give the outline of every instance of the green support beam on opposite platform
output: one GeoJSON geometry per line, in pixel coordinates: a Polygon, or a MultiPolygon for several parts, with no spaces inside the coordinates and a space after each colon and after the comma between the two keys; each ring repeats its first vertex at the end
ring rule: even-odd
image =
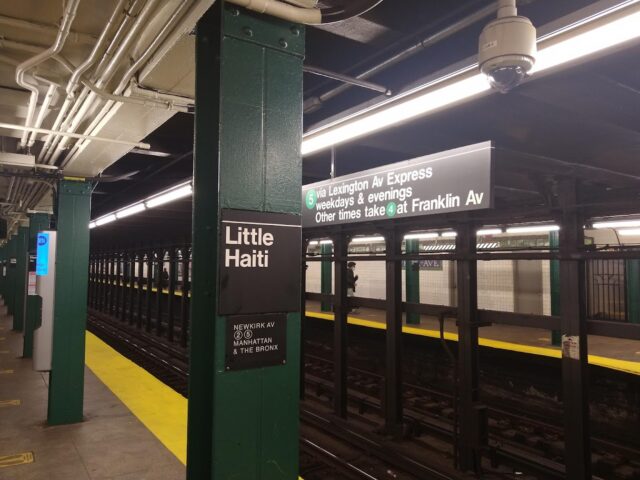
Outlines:
{"type": "Polygon", "coordinates": [[[628,322],[636,324],[640,323],[640,260],[626,260],[626,298],[627,320],[628,322]]]}
{"type": "Polygon", "coordinates": [[[16,238],[16,261],[15,270],[14,303],[13,330],[18,331],[23,331],[25,312],[26,308],[27,278],[28,262],[28,242],[29,226],[20,226],[16,238]]]}
{"type": "MultiPolygon", "coordinates": [[[[286,364],[238,371],[225,371],[225,340],[227,317],[218,315],[218,268],[220,217],[222,209],[301,214],[302,71],[304,48],[303,27],[270,17],[253,14],[217,1],[198,23],[196,39],[196,100],[193,217],[193,257],[187,465],[187,479],[194,480],[250,479],[255,480],[296,480],[298,476],[299,438],[298,402],[300,355],[300,313],[289,313],[286,318],[286,364]]],[[[294,258],[301,258],[301,251],[290,251],[294,258]]]]}
{"type": "Polygon", "coordinates": [[[53,425],[75,423],[83,420],[84,371],[89,255],[89,229],[91,196],[92,186],[89,182],[62,180],[58,186],[56,217],[57,239],[52,370],[50,377],[48,413],[48,424],[53,425]]]}
{"type": "Polygon", "coordinates": [[[7,284],[6,274],[7,264],[6,266],[7,251],[8,247],[6,243],[0,247],[0,296],[2,296],[5,305],[6,303],[6,282],[7,284]]]}
{"type": "MultiPolygon", "coordinates": [[[[550,299],[551,315],[560,316],[560,266],[558,260],[550,260],[550,299]]],[[[555,249],[559,248],[559,232],[549,232],[549,245],[551,249],[555,249]]],[[[553,346],[561,346],[561,332],[558,330],[552,330],[551,335],[551,342],[553,346]]]]}
{"type": "MultiPolygon", "coordinates": [[[[35,295],[26,295],[26,308],[24,326],[23,358],[31,358],[33,354],[33,335],[35,326],[41,312],[41,298],[35,295]]],[[[48,214],[40,213],[30,215],[28,238],[28,254],[29,258],[35,258],[37,247],[37,233],[49,229],[50,222],[48,214]]],[[[35,264],[29,260],[29,272],[35,272],[35,264]]]]}
{"type": "MultiPolygon", "coordinates": [[[[333,265],[331,260],[323,260],[321,263],[321,293],[331,295],[333,290],[332,283],[332,277],[333,265]]],[[[320,245],[321,255],[324,256],[332,256],[333,252],[333,245],[329,243],[324,243],[320,245]]],[[[333,312],[331,301],[321,301],[321,312],[333,312]]]]}
{"type": "MultiPolygon", "coordinates": [[[[419,261],[405,261],[405,278],[406,300],[407,303],[420,303],[420,272],[419,261]]],[[[408,254],[414,254],[419,253],[419,239],[409,239],[405,241],[405,252],[408,254]]],[[[406,323],[412,325],[420,324],[420,314],[415,312],[406,312],[406,323]]]]}
{"type": "Polygon", "coordinates": [[[9,240],[7,246],[7,266],[6,289],[6,304],[8,308],[8,315],[14,315],[15,299],[16,257],[16,253],[17,239],[15,234],[9,240]]]}

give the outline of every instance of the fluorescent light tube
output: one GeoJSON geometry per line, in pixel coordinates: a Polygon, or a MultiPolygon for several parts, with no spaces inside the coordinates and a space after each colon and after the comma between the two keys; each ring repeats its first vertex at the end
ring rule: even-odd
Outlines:
{"type": "Polygon", "coordinates": [[[624,229],[618,230],[618,233],[622,236],[640,236],[640,228],[636,228],[634,229],[624,229]]]}
{"type": "Polygon", "coordinates": [[[92,229],[96,227],[96,222],[90,222],[89,225],[89,229],[92,229]]]}
{"type": "Polygon", "coordinates": [[[192,194],[192,188],[190,184],[183,186],[158,195],[153,197],[149,199],[145,202],[147,208],[153,208],[157,206],[165,204],[178,199],[186,197],[192,194]]]}
{"type": "Polygon", "coordinates": [[[569,38],[561,41],[556,44],[540,48],[536,57],[536,61],[531,74],[543,71],[561,65],[621,44],[634,39],[640,37],[640,12],[635,12],[608,22],[603,25],[592,28],[584,32],[572,35],[568,32],[569,38]]]}
{"type": "Polygon", "coordinates": [[[636,227],[640,227],[640,220],[613,220],[611,221],[597,222],[593,224],[593,228],[598,229],[615,228],[636,227]]]}
{"type": "Polygon", "coordinates": [[[110,214],[106,216],[101,218],[100,218],[95,221],[96,226],[101,226],[112,222],[116,220],[117,219],[115,215],[114,214],[110,214]]]}
{"type": "Polygon", "coordinates": [[[351,242],[354,243],[369,243],[382,242],[385,240],[384,237],[380,236],[373,236],[369,237],[357,237],[353,238],[351,242]]]}
{"type": "Polygon", "coordinates": [[[122,210],[116,212],[115,214],[118,219],[124,218],[135,214],[145,210],[146,208],[143,202],[138,204],[134,205],[126,208],[122,210]]]}
{"type": "Polygon", "coordinates": [[[318,245],[319,242],[317,241],[310,241],[308,244],[308,246],[314,246],[318,245]]]}
{"type": "Polygon", "coordinates": [[[457,232],[453,231],[446,231],[448,232],[444,232],[440,235],[444,238],[453,238],[457,237],[457,232]]]}
{"type": "Polygon", "coordinates": [[[433,232],[429,232],[427,233],[417,233],[409,234],[405,235],[404,239],[406,240],[417,239],[431,239],[439,237],[438,233],[433,232]]]}
{"type": "Polygon", "coordinates": [[[319,243],[322,245],[329,244],[333,244],[333,241],[328,239],[324,240],[321,240],[319,243]]]}
{"type": "Polygon", "coordinates": [[[302,143],[301,154],[306,155],[380,130],[427,113],[432,112],[460,101],[468,99],[491,89],[484,75],[478,73],[466,78],[435,89],[429,89],[425,93],[414,95],[405,94],[406,99],[397,99],[387,103],[367,114],[367,113],[346,121],[342,124],[308,133],[302,143]]]}
{"type": "Polygon", "coordinates": [[[521,233],[543,233],[548,232],[557,231],[561,228],[556,225],[533,225],[535,226],[512,227],[507,229],[506,233],[512,234],[521,233]]]}
{"type": "MultiPolygon", "coordinates": [[[[302,140],[301,152],[303,156],[364,136],[425,114],[433,112],[459,102],[466,101],[490,90],[489,84],[485,76],[479,73],[469,76],[469,72],[477,70],[477,65],[471,65],[466,69],[405,94],[383,102],[377,106],[370,107],[343,120],[307,133],[302,140]],[[420,95],[420,89],[426,91],[420,95]],[[446,81],[451,82],[441,86],[446,81]]],[[[590,17],[582,23],[577,23],[556,34],[540,39],[535,64],[530,75],[572,62],[640,37],[640,12],[637,8],[629,7],[634,9],[629,13],[621,9],[603,12],[600,16],[590,17]]]]}
{"type": "Polygon", "coordinates": [[[501,228],[491,228],[489,229],[482,229],[477,231],[476,234],[478,236],[495,235],[503,233],[501,228]]]}

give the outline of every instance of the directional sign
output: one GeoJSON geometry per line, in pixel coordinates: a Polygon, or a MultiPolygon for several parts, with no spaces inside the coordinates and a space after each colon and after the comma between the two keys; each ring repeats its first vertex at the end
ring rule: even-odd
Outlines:
{"type": "Polygon", "coordinates": [[[302,190],[303,213],[302,224],[304,228],[348,223],[367,222],[400,218],[492,208],[492,161],[493,147],[490,141],[482,143],[422,157],[344,176],[330,180],[304,186],[302,190]]]}
{"type": "Polygon", "coordinates": [[[269,366],[281,365],[286,362],[286,314],[263,314],[261,315],[249,315],[231,316],[227,319],[226,332],[226,345],[225,366],[226,370],[239,370],[269,366]]]}

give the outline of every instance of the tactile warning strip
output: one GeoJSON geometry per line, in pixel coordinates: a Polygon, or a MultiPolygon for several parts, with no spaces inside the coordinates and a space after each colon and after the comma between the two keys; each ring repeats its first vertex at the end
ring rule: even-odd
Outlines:
{"type": "Polygon", "coordinates": [[[24,453],[4,456],[0,456],[0,468],[12,467],[20,465],[33,463],[35,460],[33,452],[26,452],[24,453]]]}

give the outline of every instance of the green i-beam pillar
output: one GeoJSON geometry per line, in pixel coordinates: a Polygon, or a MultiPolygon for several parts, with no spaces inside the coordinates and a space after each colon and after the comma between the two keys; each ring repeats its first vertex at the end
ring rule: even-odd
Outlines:
{"type": "MultiPolygon", "coordinates": [[[[560,275],[559,260],[550,260],[550,293],[551,315],[557,316],[560,315],[560,275]]],[[[551,249],[558,249],[559,245],[559,232],[549,232],[549,245],[551,249]]],[[[561,332],[558,330],[552,330],[551,335],[551,341],[553,346],[560,346],[561,342],[561,332]]]]}
{"type": "MultiPolygon", "coordinates": [[[[332,274],[333,266],[331,260],[321,260],[321,293],[331,295],[332,293],[332,274]]],[[[333,245],[329,243],[322,243],[320,246],[322,256],[331,256],[333,253],[333,245]]],[[[330,312],[333,310],[331,302],[323,300],[321,303],[321,312],[330,312]]]]}
{"type": "Polygon", "coordinates": [[[304,32],[301,26],[253,13],[217,1],[198,23],[196,39],[196,100],[193,217],[193,268],[192,279],[187,474],[189,480],[249,479],[254,480],[297,480],[299,430],[298,425],[300,318],[300,244],[299,219],[301,204],[302,71],[304,47],[304,32]],[[234,299],[221,293],[228,280],[219,273],[224,267],[227,241],[222,215],[233,214],[264,219],[266,212],[297,218],[298,246],[288,250],[287,258],[293,258],[296,273],[253,288],[248,285],[237,293],[248,304],[265,295],[263,289],[280,288],[274,300],[290,295],[296,307],[283,317],[286,363],[240,370],[229,370],[226,357],[234,353],[225,347],[236,332],[234,320],[220,313],[223,304],[234,299]],[[298,291],[288,288],[290,279],[297,283],[298,291]]]}
{"type": "Polygon", "coordinates": [[[7,245],[6,241],[5,244],[0,247],[0,296],[2,296],[3,304],[6,305],[6,269],[7,245]]]}
{"type": "MultiPolygon", "coordinates": [[[[405,263],[405,275],[406,303],[420,303],[420,276],[419,261],[406,260],[405,263]]],[[[412,254],[419,253],[419,239],[409,239],[405,241],[405,249],[407,254],[412,254]]],[[[406,312],[406,324],[420,324],[420,314],[415,312],[406,312]]]]}
{"type": "Polygon", "coordinates": [[[81,422],[83,417],[84,371],[88,276],[90,204],[91,198],[91,183],[82,181],[61,180],[58,187],[56,218],[57,239],[53,342],[52,369],[50,376],[48,414],[48,424],[53,425],[81,422]]]}
{"type": "Polygon", "coordinates": [[[6,302],[8,309],[8,315],[15,315],[15,280],[16,264],[17,260],[16,256],[17,236],[13,235],[10,239],[7,245],[7,278],[6,276],[7,292],[6,302]]]}
{"type": "Polygon", "coordinates": [[[15,283],[14,292],[15,300],[13,322],[13,330],[18,331],[23,331],[26,302],[27,284],[28,256],[28,238],[29,226],[20,226],[16,238],[16,253],[15,276],[15,283]]]}
{"type": "Polygon", "coordinates": [[[627,318],[628,322],[636,324],[640,323],[640,260],[634,259],[626,261],[626,286],[627,290],[626,295],[626,300],[627,318]]]}

